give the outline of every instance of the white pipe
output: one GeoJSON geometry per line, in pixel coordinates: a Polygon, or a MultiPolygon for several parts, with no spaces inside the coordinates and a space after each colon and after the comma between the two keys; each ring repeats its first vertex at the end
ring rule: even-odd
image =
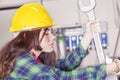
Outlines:
{"type": "Polygon", "coordinates": [[[0,0],[0,9],[4,8],[17,7],[29,2],[40,2],[40,0],[0,0]]]}

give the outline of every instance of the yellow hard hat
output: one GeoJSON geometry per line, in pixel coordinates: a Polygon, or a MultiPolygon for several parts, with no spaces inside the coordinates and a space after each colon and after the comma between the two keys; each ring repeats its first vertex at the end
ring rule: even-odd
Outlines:
{"type": "Polygon", "coordinates": [[[50,27],[54,25],[54,23],[51,17],[44,7],[40,4],[38,3],[28,3],[26,4],[25,4],[18,9],[13,17],[11,26],[10,31],[11,32],[22,31],[27,30],[31,30],[37,28],[39,28],[50,27]]]}

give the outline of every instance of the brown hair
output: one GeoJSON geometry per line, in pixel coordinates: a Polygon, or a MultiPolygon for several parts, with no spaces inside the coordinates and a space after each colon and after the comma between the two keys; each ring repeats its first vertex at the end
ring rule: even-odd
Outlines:
{"type": "MultiPolygon", "coordinates": [[[[40,48],[39,43],[42,39],[39,41],[39,34],[41,30],[42,29],[37,29],[39,30],[28,31],[24,31],[19,33],[19,35],[15,38],[13,39],[9,42],[1,49],[0,54],[0,77],[4,77],[9,74],[11,73],[14,68],[14,64],[16,59],[19,55],[29,52],[33,47],[35,50],[41,50],[41,46],[40,48]]],[[[42,38],[43,38],[45,33],[44,31],[42,38]]],[[[46,58],[49,60],[51,57],[46,58]]],[[[43,62],[45,61],[43,60],[42,60],[43,62]]]]}
{"type": "Polygon", "coordinates": [[[57,60],[56,55],[57,54],[53,51],[51,52],[42,52],[39,56],[40,59],[42,63],[50,66],[55,66],[57,60]]]}

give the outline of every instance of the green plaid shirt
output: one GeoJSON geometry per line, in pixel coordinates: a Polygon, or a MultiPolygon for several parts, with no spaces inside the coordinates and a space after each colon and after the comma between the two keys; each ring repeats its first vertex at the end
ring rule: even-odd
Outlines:
{"type": "Polygon", "coordinates": [[[9,75],[5,77],[5,80],[105,80],[106,74],[106,69],[105,65],[99,65],[94,67],[90,66],[92,67],[88,67],[81,69],[74,69],[79,66],[82,60],[88,53],[88,51],[84,51],[82,47],[80,46],[78,47],[65,58],[66,59],[58,60],[58,61],[55,67],[52,67],[48,66],[36,61],[33,56],[29,53],[24,54],[19,56],[16,60],[13,72],[9,75]]]}

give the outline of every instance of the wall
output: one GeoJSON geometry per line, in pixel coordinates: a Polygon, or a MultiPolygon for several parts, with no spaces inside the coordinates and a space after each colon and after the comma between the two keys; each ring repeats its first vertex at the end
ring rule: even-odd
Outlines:
{"type": "Polygon", "coordinates": [[[57,25],[61,24],[59,25],[63,24],[61,25],[75,24],[80,23],[80,21],[78,20],[80,20],[78,12],[79,12],[78,8],[77,5],[78,7],[76,0],[43,0],[43,4],[52,16],[52,17],[55,22],[55,24],[59,24],[57,25]]]}
{"type": "Polygon", "coordinates": [[[12,33],[9,32],[10,24],[11,24],[11,20],[13,15],[16,10],[17,9],[13,9],[9,10],[0,10],[0,20],[1,18],[0,23],[0,29],[1,27],[0,32],[1,36],[0,37],[0,47],[1,47],[7,42],[11,39],[13,38],[13,37],[12,33]]]}

